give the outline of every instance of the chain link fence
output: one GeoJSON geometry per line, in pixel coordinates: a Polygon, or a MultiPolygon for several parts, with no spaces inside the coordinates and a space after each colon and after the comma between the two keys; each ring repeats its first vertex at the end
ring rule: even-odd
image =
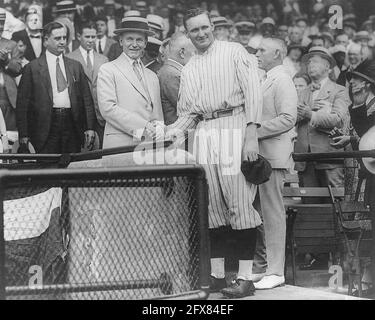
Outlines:
{"type": "Polygon", "coordinates": [[[0,170],[0,297],[8,299],[119,299],[182,298],[207,298],[209,267],[207,207],[207,187],[203,169],[194,165],[179,166],[165,166],[89,169],[0,170]]]}

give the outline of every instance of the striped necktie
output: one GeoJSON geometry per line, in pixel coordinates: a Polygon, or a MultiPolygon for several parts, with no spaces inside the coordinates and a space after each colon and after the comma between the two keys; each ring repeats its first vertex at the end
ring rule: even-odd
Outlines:
{"type": "Polygon", "coordinates": [[[91,79],[93,75],[93,67],[92,62],[90,56],[90,52],[91,51],[87,50],[87,65],[88,73],[90,76],[91,79]]]}
{"type": "Polygon", "coordinates": [[[56,62],[56,73],[57,89],[59,93],[64,91],[68,86],[67,82],[64,76],[59,63],[59,57],[57,57],[56,62]]]}

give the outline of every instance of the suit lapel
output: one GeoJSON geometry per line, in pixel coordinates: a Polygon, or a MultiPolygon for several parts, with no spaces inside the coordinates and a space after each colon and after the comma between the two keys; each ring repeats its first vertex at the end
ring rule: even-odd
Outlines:
{"type": "Polygon", "coordinates": [[[78,48],[75,52],[76,52],[78,61],[80,62],[83,67],[85,73],[90,82],[92,82],[93,78],[92,80],[92,75],[89,74],[87,67],[87,65],[81,52],[78,48]]]}
{"type": "Polygon", "coordinates": [[[46,56],[45,54],[39,58],[40,70],[39,68],[40,76],[40,77],[46,88],[47,89],[50,100],[53,101],[52,82],[51,84],[50,74],[48,68],[46,56]]]}
{"type": "Polygon", "coordinates": [[[95,81],[98,75],[99,69],[101,65],[99,59],[100,59],[100,55],[95,52],[94,53],[94,60],[93,71],[93,75],[92,82],[96,82],[95,81]]]}
{"type": "Polygon", "coordinates": [[[333,82],[332,82],[328,79],[324,86],[321,88],[319,93],[317,97],[317,100],[325,100],[329,99],[333,90],[333,82]]]}
{"type": "Polygon", "coordinates": [[[145,90],[140,82],[137,77],[132,67],[129,62],[123,54],[121,54],[119,58],[114,61],[114,63],[118,70],[132,85],[147,101],[148,99],[145,90]]]}
{"type": "Polygon", "coordinates": [[[74,79],[74,70],[73,66],[69,60],[64,57],[64,60],[65,68],[67,79],[68,85],[69,97],[73,96],[72,95],[72,91],[73,85],[76,79],[74,79]]]}

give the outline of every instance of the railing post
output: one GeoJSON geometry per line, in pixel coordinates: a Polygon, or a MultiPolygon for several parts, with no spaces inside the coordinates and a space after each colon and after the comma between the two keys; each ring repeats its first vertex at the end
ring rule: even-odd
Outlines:
{"type": "Polygon", "coordinates": [[[210,256],[210,246],[208,230],[208,188],[207,183],[203,169],[202,168],[202,173],[196,177],[195,182],[195,188],[197,203],[197,213],[198,215],[200,228],[199,233],[199,238],[200,254],[199,265],[200,271],[199,280],[202,291],[203,289],[208,295],[209,289],[209,280],[210,266],[209,262],[210,256]]]}

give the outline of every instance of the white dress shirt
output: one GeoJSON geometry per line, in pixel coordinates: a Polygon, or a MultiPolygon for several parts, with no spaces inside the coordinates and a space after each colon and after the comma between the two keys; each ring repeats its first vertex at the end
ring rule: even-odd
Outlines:
{"type": "Polygon", "coordinates": [[[99,39],[96,40],[96,49],[99,54],[99,41],[101,44],[101,48],[104,53],[105,45],[106,47],[107,36],[103,36],[103,38],[99,39]]]}
{"type": "MultiPolygon", "coordinates": [[[[31,37],[31,33],[27,31],[28,35],[29,38],[34,52],[36,57],[39,58],[42,52],[42,39],[36,38],[31,37]]],[[[42,37],[41,34],[38,34],[36,34],[41,36],[39,37],[42,37]]],[[[32,36],[37,36],[35,35],[34,35],[32,36]]]]}
{"type": "MultiPolygon", "coordinates": [[[[87,67],[87,50],[85,50],[81,45],[79,48],[85,62],[85,63],[87,67]]],[[[91,63],[92,66],[94,66],[94,54],[93,50],[90,50],[89,52],[89,56],[91,63]]]]}
{"type": "MultiPolygon", "coordinates": [[[[62,92],[58,92],[57,88],[56,71],[56,62],[57,56],[51,53],[47,49],[46,56],[49,73],[51,81],[53,96],[53,108],[71,108],[70,98],[69,96],[68,87],[62,92]]],[[[59,57],[59,64],[63,74],[66,80],[68,81],[67,78],[64,61],[62,53],[59,57]]],[[[69,87],[69,82],[68,85],[69,87]]]]}

